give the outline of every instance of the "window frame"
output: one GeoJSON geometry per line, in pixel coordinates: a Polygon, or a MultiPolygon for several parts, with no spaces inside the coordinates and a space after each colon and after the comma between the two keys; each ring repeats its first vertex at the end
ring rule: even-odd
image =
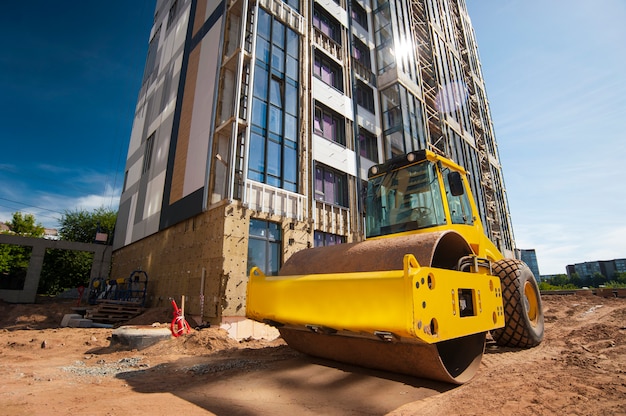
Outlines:
{"type": "Polygon", "coordinates": [[[275,222],[267,221],[254,218],[250,218],[248,234],[248,246],[247,263],[246,267],[248,276],[252,267],[258,267],[267,275],[277,275],[282,264],[283,252],[282,246],[283,236],[283,232],[280,224],[275,222]],[[263,255],[264,265],[251,264],[251,260],[255,260],[251,254],[252,245],[249,241],[254,241],[264,243],[264,251],[263,255]],[[265,235],[253,234],[253,223],[258,225],[265,224],[263,231],[265,235]],[[275,269],[271,267],[273,258],[277,263],[275,269]],[[271,231],[275,230],[278,235],[276,239],[276,234],[271,231]]]}
{"type": "Polygon", "coordinates": [[[344,117],[332,110],[316,102],[314,106],[313,123],[314,133],[328,140],[341,145],[346,146],[345,121],[345,117],[344,117]],[[330,119],[332,128],[328,132],[326,128],[326,119],[330,119]]]}
{"type": "Polygon", "coordinates": [[[344,92],[343,73],[343,68],[337,63],[323,53],[319,49],[315,49],[314,57],[313,74],[316,77],[326,84],[343,93],[344,92]],[[326,69],[328,74],[330,74],[331,82],[327,82],[323,69],[326,69]]]}
{"type": "Polygon", "coordinates": [[[292,192],[298,192],[298,150],[300,117],[299,116],[299,67],[300,39],[299,35],[286,25],[261,8],[259,14],[259,36],[257,40],[257,53],[254,63],[255,67],[250,120],[250,129],[249,152],[247,177],[252,180],[292,192]],[[263,48],[258,48],[262,42],[263,48]]]}
{"type": "Polygon", "coordinates": [[[348,208],[348,177],[347,173],[336,170],[320,163],[315,163],[315,185],[314,190],[315,200],[328,204],[348,208]],[[321,184],[321,188],[322,189],[317,185],[321,184]],[[327,179],[332,178],[332,181],[327,179]],[[332,187],[329,189],[328,185],[332,187]]]}

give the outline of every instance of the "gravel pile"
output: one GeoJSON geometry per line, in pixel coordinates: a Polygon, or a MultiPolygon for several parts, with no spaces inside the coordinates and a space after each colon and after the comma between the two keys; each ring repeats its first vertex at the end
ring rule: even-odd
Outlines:
{"type": "Polygon", "coordinates": [[[138,374],[149,368],[149,364],[142,362],[144,357],[132,357],[128,358],[123,358],[115,362],[108,363],[104,360],[98,360],[95,365],[87,365],[86,361],[80,360],[76,361],[73,366],[62,367],[63,370],[77,375],[86,376],[100,376],[104,377],[109,376],[113,376],[125,372],[133,371],[133,374],[138,374]]]}

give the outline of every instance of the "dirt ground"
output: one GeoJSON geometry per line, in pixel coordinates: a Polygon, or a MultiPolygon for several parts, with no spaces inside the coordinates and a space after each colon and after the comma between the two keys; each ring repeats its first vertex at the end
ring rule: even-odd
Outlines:
{"type": "MultiPolygon", "coordinates": [[[[294,352],[280,340],[235,342],[218,328],[205,328],[181,337],[163,341],[146,349],[130,351],[110,342],[112,329],[90,328],[58,328],[63,315],[72,312],[73,301],[49,301],[28,305],[0,304],[0,415],[169,415],[174,412],[187,415],[501,415],[626,415],[626,299],[573,295],[543,297],[546,326],[545,340],[539,347],[528,350],[504,349],[488,343],[480,370],[471,382],[458,386],[363,369],[313,358],[294,352]]],[[[170,310],[153,308],[131,322],[138,325],[169,321],[170,310]]]]}

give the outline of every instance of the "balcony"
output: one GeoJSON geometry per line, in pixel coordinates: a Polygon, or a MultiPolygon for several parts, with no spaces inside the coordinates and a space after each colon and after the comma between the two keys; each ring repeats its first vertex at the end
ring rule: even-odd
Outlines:
{"type": "Polygon", "coordinates": [[[303,35],[305,30],[305,24],[304,17],[290,7],[286,4],[279,0],[259,0],[258,4],[269,10],[278,18],[300,34],[303,35]]]}
{"type": "Polygon", "coordinates": [[[342,46],[328,36],[319,29],[317,27],[313,27],[313,31],[312,36],[313,42],[319,46],[325,51],[333,57],[339,62],[343,62],[342,46]]]}
{"type": "Polygon", "coordinates": [[[315,219],[315,229],[328,233],[339,235],[348,236],[351,230],[350,223],[350,211],[348,208],[326,203],[322,201],[316,201],[315,219]]]}
{"type": "Polygon", "coordinates": [[[264,184],[249,180],[245,182],[245,190],[243,203],[249,208],[257,211],[274,215],[279,215],[283,217],[295,219],[301,221],[306,217],[306,198],[302,195],[264,184]]]}

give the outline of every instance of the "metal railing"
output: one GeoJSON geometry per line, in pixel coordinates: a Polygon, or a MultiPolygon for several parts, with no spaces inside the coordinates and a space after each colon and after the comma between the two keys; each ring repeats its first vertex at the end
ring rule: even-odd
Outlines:
{"type": "Polygon", "coordinates": [[[350,210],[347,208],[323,202],[324,201],[316,201],[315,219],[316,229],[325,232],[333,234],[346,236],[350,235],[351,228],[350,223],[350,210]]]}
{"type": "Polygon", "coordinates": [[[307,211],[306,198],[302,195],[250,180],[249,180],[244,183],[245,190],[243,203],[249,208],[260,212],[278,215],[302,221],[307,215],[307,211]]]}

